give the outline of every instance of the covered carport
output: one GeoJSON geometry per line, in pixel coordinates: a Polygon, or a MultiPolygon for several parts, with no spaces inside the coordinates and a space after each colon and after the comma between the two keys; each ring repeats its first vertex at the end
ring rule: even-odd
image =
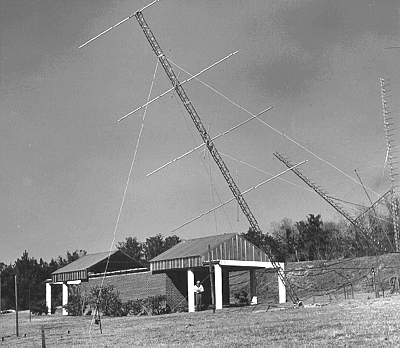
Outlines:
{"type": "MultiPolygon", "coordinates": [[[[62,305],[65,306],[68,302],[68,286],[80,284],[83,282],[88,282],[92,278],[101,275],[108,276],[118,274],[122,274],[122,272],[142,272],[148,270],[139,261],[135,260],[120,250],[114,250],[116,251],[103,252],[92,254],[88,254],[61,268],[52,273],[52,278],[46,281],[46,304],[48,307],[48,314],[51,314],[51,305],[52,301],[51,294],[51,286],[56,285],[62,285],[62,305]]],[[[63,315],[67,315],[67,311],[63,307],[63,315]]]]}
{"type": "MultiPolygon", "coordinates": [[[[194,312],[195,304],[193,288],[196,280],[205,280],[207,277],[209,264],[210,260],[214,268],[214,277],[215,303],[216,309],[222,309],[224,305],[229,305],[229,272],[248,270],[250,274],[250,298],[257,296],[256,291],[255,270],[263,268],[274,268],[267,255],[263,251],[240,235],[235,233],[231,233],[186,240],[182,241],[173,247],[150,261],[150,270],[154,273],[166,272],[175,274],[175,282],[186,282],[187,286],[187,290],[188,308],[189,312],[194,312]]],[[[278,274],[279,295],[279,303],[286,303],[286,290],[278,274]]],[[[284,272],[284,263],[275,263],[278,267],[278,272],[284,272]]]]}

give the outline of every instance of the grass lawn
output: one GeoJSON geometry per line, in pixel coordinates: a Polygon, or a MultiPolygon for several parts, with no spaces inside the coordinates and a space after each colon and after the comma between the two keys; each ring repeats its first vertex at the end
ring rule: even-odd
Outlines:
{"type": "Polygon", "coordinates": [[[64,317],[60,315],[33,317],[31,323],[27,312],[19,313],[19,338],[15,334],[15,314],[0,314],[0,336],[5,338],[0,345],[9,346],[41,346],[41,326],[45,329],[46,346],[50,347],[57,346],[155,346],[169,345],[194,346],[333,346],[400,346],[400,295],[394,296],[376,299],[353,299],[321,306],[308,306],[301,308],[293,308],[288,304],[282,310],[264,305],[228,308],[218,311],[214,314],[212,310],[196,313],[181,313],[149,317],[136,317],[102,318],[103,334],[100,334],[99,326],[91,322],[92,317],[64,317]]]}

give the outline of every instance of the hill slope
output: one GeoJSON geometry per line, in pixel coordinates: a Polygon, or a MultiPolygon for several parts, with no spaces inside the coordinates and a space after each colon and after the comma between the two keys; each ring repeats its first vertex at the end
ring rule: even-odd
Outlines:
{"type": "MultiPolygon", "coordinates": [[[[393,253],[384,255],[349,259],[345,259],[329,261],[310,261],[293,263],[289,263],[285,266],[286,274],[296,293],[300,299],[305,300],[310,299],[321,302],[321,297],[331,299],[341,297],[350,297],[357,293],[370,293],[374,297],[374,285],[381,295],[387,296],[391,289],[390,279],[394,276],[400,277],[400,254],[393,253]]],[[[274,271],[266,270],[257,270],[256,274],[257,280],[257,293],[259,300],[263,302],[278,302],[278,285],[277,276],[274,271]]],[[[249,272],[233,272],[230,276],[230,286],[231,296],[242,290],[249,291],[249,272]]]]}

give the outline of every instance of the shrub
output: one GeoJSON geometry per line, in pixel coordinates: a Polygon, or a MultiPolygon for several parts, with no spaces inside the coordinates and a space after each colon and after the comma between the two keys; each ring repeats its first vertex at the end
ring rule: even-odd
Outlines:
{"type": "Polygon", "coordinates": [[[122,313],[124,316],[127,315],[138,315],[141,311],[141,305],[140,300],[130,300],[122,304],[122,313]]]}
{"type": "MultiPolygon", "coordinates": [[[[30,306],[30,310],[32,314],[39,315],[48,314],[48,307],[45,300],[43,298],[42,300],[32,301],[30,306]]],[[[56,306],[52,306],[51,311],[52,314],[54,314],[56,310],[56,306]]]]}
{"type": "Polygon", "coordinates": [[[109,285],[102,288],[99,286],[92,287],[89,294],[86,299],[82,295],[78,286],[70,286],[70,301],[64,307],[70,316],[77,316],[92,312],[98,307],[100,313],[105,316],[147,315],[152,315],[169,314],[171,311],[170,306],[167,304],[166,297],[161,295],[137,300],[130,300],[124,303],[121,302],[118,291],[115,291],[113,285],[109,285]]]}
{"type": "Polygon", "coordinates": [[[68,315],[73,316],[79,316],[83,315],[84,312],[87,307],[87,302],[84,296],[82,296],[81,291],[79,286],[73,285],[69,287],[69,302],[65,305],[62,307],[67,310],[68,315]]]}
{"type": "Polygon", "coordinates": [[[106,316],[123,316],[122,303],[119,296],[119,292],[114,290],[114,285],[109,285],[101,288],[97,285],[91,289],[88,297],[88,301],[90,305],[92,310],[93,310],[98,306],[99,311],[106,316]]]}
{"type": "Polygon", "coordinates": [[[169,314],[171,311],[170,307],[167,303],[165,296],[160,295],[160,296],[149,297],[145,299],[131,300],[123,304],[123,311],[124,315],[147,315],[151,316],[152,315],[169,314]]]}
{"type": "Polygon", "coordinates": [[[1,307],[3,311],[5,311],[11,308],[11,302],[8,298],[8,297],[2,298],[1,301],[1,307]]]}
{"type": "Polygon", "coordinates": [[[235,299],[237,299],[239,303],[245,305],[245,304],[249,304],[249,299],[247,298],[248,294],[246,291],[242,290],[241,291],[234,294],[235,299]]]}

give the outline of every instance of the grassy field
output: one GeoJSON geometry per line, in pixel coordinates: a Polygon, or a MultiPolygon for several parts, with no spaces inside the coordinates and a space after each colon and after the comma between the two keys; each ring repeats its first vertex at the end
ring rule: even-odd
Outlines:
{"type": "Polygon", "coordinates": [[[102,318],[103,333],[100,335],[99,326],[91,322],[91,317],[64,317],[60,315],[33,317],[31,323],[27,312],[19,314],[19,338],[15,334],[15,314],[0,314],[0,336],[4,337],[3,346],[41,346],[41,327],[44,326],[46,346],[152,346],[174,345],[185,346],[312,346],[400,346],[400,325],[399,321],[400,295],[394,296],[369,300],[366,296],[358,296],[354,299],[319,306],[307,305],[302,308],[292,308],[290,304],[280,307],[270,307],[263,305],[228,308],[218,311],[214,314],[212,310],[196,313],[181,313],[150,317],[136,317],[102,318]]]}

